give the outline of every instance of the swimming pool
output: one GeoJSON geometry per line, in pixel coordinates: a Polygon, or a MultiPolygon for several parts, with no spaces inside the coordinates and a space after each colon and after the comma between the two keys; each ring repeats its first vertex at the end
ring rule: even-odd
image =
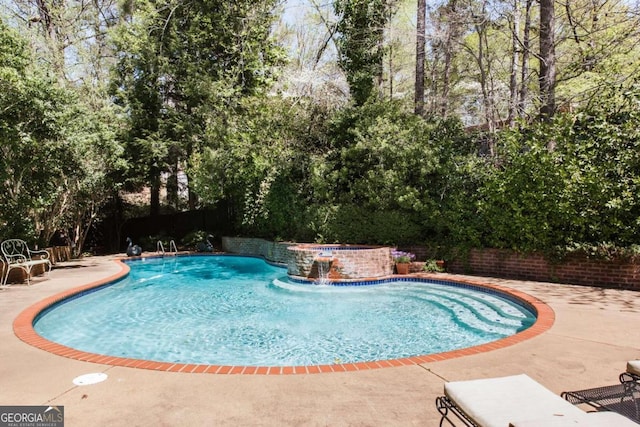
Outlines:
{"type": "Polygon", "coordinates": [[[289,281],[283,268],[271,265],[259,258],[213,255],[156,258],[128,262],[131,270],[127,277],[94,291],[53,304],[37,316],[33,324],[35,331],[48,340],[85,352],[122,358],[186,364],[265,366],[287,366],[341,364],[405,358],[455,350],[495,341],[529,328],[536,320],[530,309],[494,291],[481,292],[475,286],[420,280],[389,281],[369,286],[319,286],[289,281]]]}

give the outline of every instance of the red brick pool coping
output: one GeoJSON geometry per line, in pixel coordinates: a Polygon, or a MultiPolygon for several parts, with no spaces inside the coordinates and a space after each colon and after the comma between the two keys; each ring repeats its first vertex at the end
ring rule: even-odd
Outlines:
{"type": "MultiPolygon", "coordinates": [[[[103,279],[53,295],[29,307],[20,313],[13,323],[14,332],[19,339],[28,344],[56,355],[81,361],[114,366],[171,372],[221,374],[266,375],[310,374],[336,372],[347,372],[430,363],[497,350],[525,341],[543,333],[551,328],[555,320],[555,314],[549,306],[537,298],[520,291],[497,285],[484,283],[479,280],[455,279],[455,282],[490,289],[509,294],[533,308],[537,315],[537,320],[531,327],[514,335],[492,342],[472,347],[440,353],[396,359],[368,362],[324,365],[275,367],[269,366],[243,366],[196,364],[168,363],[95,354],[77,350],[48,340],[37,334],[33,327],[33,323],[39,314],[53,305],[65,299],[110,283],[119,279],[128,274],[129,268],[122,260],[116,259],[121,268],[118,273],[103,279]]],[[[421,273],[408,276],[429,279],[442,279],[436,274],[425,274],[421,273]]]]}

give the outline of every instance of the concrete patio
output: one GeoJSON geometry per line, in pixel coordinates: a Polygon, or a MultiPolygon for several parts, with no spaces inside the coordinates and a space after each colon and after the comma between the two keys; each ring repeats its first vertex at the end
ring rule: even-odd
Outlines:
{"type": "Polygon", "coordinates": [[[13,334],[12,323],[21,311],[44,298],[75,287],[116,274],[121,267],[109,257],[91,257],[58,264],[48,278],[35,277],[31,286],[14,285],[0,292],[0,405],[64,405],[66,426],[247,426],[289,425],[294,426],[436,426],[440,420],[433,401],[442,391],[444,382],[525,373],[556,393],[616,383],[628,360],[640,357],[640,293],[629,291],[487,278],[482,280],[528,293],[548,304],[555,311],[556,321],[550,330],[534,338],[499,350],[426,364],[352,372],[297,375],[223,375],[162,372],[89,363],[57,356],[23,343],[13,334]],[[82,374],[104,372],[109,379],[96,385],[76,386],[71,381],[82,374]]]}

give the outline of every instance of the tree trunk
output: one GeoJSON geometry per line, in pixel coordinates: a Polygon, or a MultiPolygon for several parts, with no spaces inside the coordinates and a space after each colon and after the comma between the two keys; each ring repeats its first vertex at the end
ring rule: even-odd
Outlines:
{"type": "Polygon", "coordinates": [[[517,108],[519,117],[524,117],[525,113],[525,105],[528,94],[529,65],[530,45],[531,15],[532,0],[526,0],[525,5],[525,20],[523,33],[521,67],[520,71],[521,73],[520,88],[518,98],[518,106],[517,108]]]}
{"type": "MultiPolygon", "coordinates": [[[[489,22],[490,22],[487,12],[487,1],[483,1],[482,10],[480,15],[475,17],[476,21],[474,26],[478,39],[476,59],[479,75],[479,81],[481,88],[483,103],[486,126],[488,131],[492,133],[495,127],[493,92],[491,86],[492,72],[491,70],[492,66],[488,41],[489,22]]],[[[490,147],[491,154],[493,154],[493,146],[490,147]]]]}
{"type": "Polygon", "coordinates": [[[91,203],[85,212],[79,213],[76,217],[74,228],[75,232],[74,236],[74,240],[72,243],[72,256],[75,258],[79,257],[83,253],[87,237],[93,225],[93,223],[98,214],[96,209],[94,203],[91,203]]]}
{"type": "Polygon", "coordinates": [[[509,86],[510,92],[510,98],[508,116],[509,127],[514,125],[517,115],[518,93],[517,80],[518,76],[519,54],[520,48],[518,39],[520,30],[519,0],[513,0],[513,10],[511,26],[512,36],[512,51],[510,67],[510,82],[509,86]]]}
{"type": "Polygon", "coordinates": [[[390,44],[388,50],[389,48],[389,52],[388,56],[389,60],[388,62],[389,70],[389,99],[393,101],[394,91],[394,71],[393,54],[394,54],[393,50],[393,46],[394,45],[390,44]]]}
{"type": "Polygon", "coordinates": [[[58,32],[59,28],[54,20],[54,12],[61,7],[54,2],[50,4],[45,0],[36,0],[39,16],[39,20],[43,30],[51,56],[51,65],[60,83],[64,85],[65,79],[64,49],[62,46],[58,32]]]}
{"type": "Polygon", "coordinates": [[[152,171],[151,185],[150,192],[151,190],[150,199],[150,216],[153,217],[158,216],[160,212],[160,189],[161,185],[160,172],[156,170],[152,171]]]}
{"type": "MultiPolygon", "coordinates": [[[[484,23],[476,26],[476,30],[478,35],[478,52],[477,61],[479,72],[479,76],[483,100],[483,104],[487,129],[491,134],[494,130],[494,120],[492,116],[493,109],[489,87],[490,68],[488,62],[485,65],[485,55],[486,29],[484,23]]],[[[491,154],[493,154],[493,149],[491,146],[491,154]]]]}
{"type": "Polygon", "coordinates": [[[180,163],[177,159],[175,163],[170,170],[167,178],[166,187],[167,201],[167,205],[175,209],[176,211],[180,211],[181,206],[179,182],[180,163]]]}
{"type": "Polygon", "coordinates": [[[436,113],[439,104],[438,97],[439,92],[438,69],[439,64],[441,61],[440,56],[440,52],[437,50],[435,50],[431,58],[430,62],[431,64],[430,77],[429,96],[430,94],[429,109],[429,113],[436,113]]]}
{"type": "Polygon", "coordinates": [[[198,203],[198,199],[197,195],[193,189],[191,185],[191,180],[188,174],[187,176],[188,188],[188,202],[189,210],[195,210],[197,207],[198,203]]]}
{"type": "Polygon", "coordinates": [[[178,174],[177,170],[169,174],[167,180],[166,186],[167,200],[167,205],[173,207],[176,211],[180,211],[179,187],[178,178],[178,174]]]}
{"type": "Polygon", "coordinates": [[[454,44],[459,36],[459,23],[457,15],[457,0],[451,0],[446,7],[446,12],[448,24],[446,26],[446,30],[444,46],[444,63],[442,87],[442,94],[440,98],[440,113],[442,117],[447,117],[449,110],[449,98],[452,69],[452,64],[454,53],[454,44]]]}
{"type": "Polygon", "coordinates": [[[448,28],[445,45],[444,58],[443,80],[442,85],[442,94],[440,104],[440,113],[442,117],[447,117],[449,108],[449,99],[452,63],[453,55],[452,48],[453,50],[453,33],[454,29],[450,26],[448,28]]]}
{"type": "Polygon", "coordinates": [[[375,75],[377,83],[377,91],[381,99],[384,98],[384,54],[382,53],[385,49],[385,39],[384,35],[386,26],[389,21],[389,17],[387,15],[389,6],[387,1],[382,2],[381,8],[378,12],[378,14],[375,18],[375,26],[376,30],[374,32],[377,42],[376,50],[380,53],[379,59],[375,65],[375,75]]]}
{"type": "Polygon", "coordinates": [[[416,49],[416,62],[415,85],[415,114],[422,116],[424,115],[425,76],[425,43],[426,21],[426,0],[417,0],[417,26],[416,49]]]}
{"type": "Polygon", "coordinates": [[[555,36],[555,21],[554,0],[540,0],[540,74],[539,81],[541,106],[540,107],[540,118],[545,121],[549,120],[553,117],[555,110],[555,83],[556,79],[555,36]]]}

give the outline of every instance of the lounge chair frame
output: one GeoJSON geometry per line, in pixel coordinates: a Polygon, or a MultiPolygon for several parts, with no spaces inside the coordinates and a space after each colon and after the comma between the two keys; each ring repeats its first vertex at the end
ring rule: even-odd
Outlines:
{"type": "Polygon", "coordinates": [[[459,421],[463,422],[465,426],[472,427],[477,427],[477,425],[459,408],[446,396],[438,396],[435,401],[436,407],[438,411],[442,416],[442,417],[438,426],[443,427],[445,419],[451,426],[455,427],[456,426],[450,418],[449,420],[449,415],[452,414],[456,416],[459,421]]]}
{"type": "Polygon", "coordinates": [[[43,250],[30,250],[26,242],[20,239],[9,239],[4,241],[0,244],[0,248],[4,263],[6,266],[6,271],[0,283],[1,286],[7,286],[8,278],[11,270],[17,268],[25,271],[27,278],[27,285],[30,285],[30,278],[33,267],[40,265],[48,266],[47,274],[50,273],[52,266],[48,252],[43,250]]]}
{"type": "Polygon", "coordinates": [[[590,406],[597,411],[607,410],[616,412],[630,419],[636,423],[640,421],[640,400],[637,395],[640,393],[640,383],[633,381],[621,381],[619,384],[569,392],[563,392],[560,396],[574,405],[581,404],[585,404],[590,406]]]}
{"type": "Polygon", "coordinates": [[[624,372],[619,375],[619,379],[620,383],[628,383],[632,382],[636,383],[640,383],[640,376],[630,372],[624,372]]]}

